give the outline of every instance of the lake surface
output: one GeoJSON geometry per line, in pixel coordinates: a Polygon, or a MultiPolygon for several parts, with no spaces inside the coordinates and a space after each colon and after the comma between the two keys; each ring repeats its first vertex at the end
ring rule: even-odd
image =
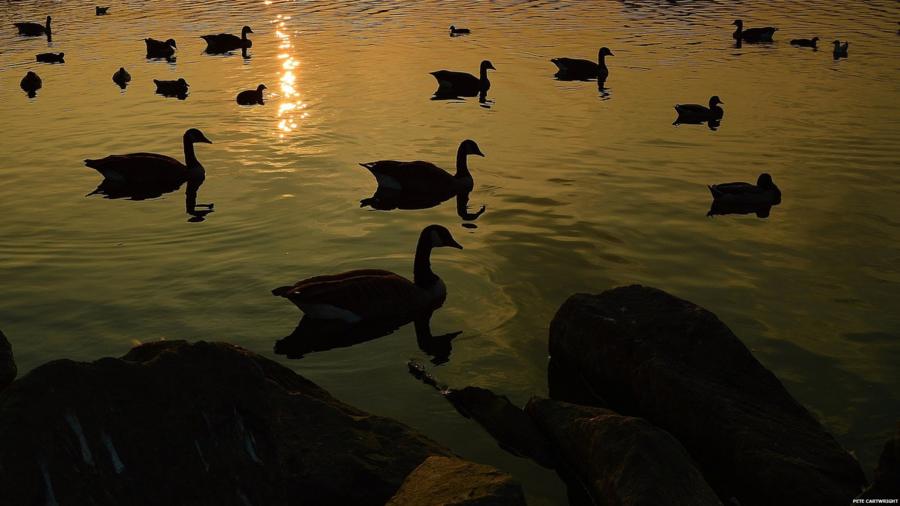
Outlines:
{"type": "Polygon", "coordinates": [[[499,466],[523,481],[531,504],[560,504],[565,493],[551,473],[503,452],[482,430],[405,371],[408,358],[427,362],[410,325],[376,341],[292,360],[271,353],[274,341],[292,332],[301,313],[268,290],[313,275],[371,266],[410,275],[417,233],[428,223],[445,224],[465,249],[436,249],[431,264],[448,286],[448,300],[431,321],[434,333],[461,331],[449,361],[430,370],[449,386],[481,385],[522,404],[532,395],[546,395],[547,329],[556,309],[570,295],[634,283],[656,286],[714,311],[871,472],[882,444],[900,415],[900,46],[898,2],[661,2],[500,1],[494,2],[272,1],[114,3],[107,17],[95,17],[92,2],[5,1],[0,14],[0,99],[0,325],[11,340],[22,372],[51,359],[122,355],[135,343],[161,339],[228,340],[278,360],[353,405],[407,422],[467,458],[499,466]],[[87,196],[102,179],[82,159],[141,150],[182,157],[181,136],[190,127],[200,128],[215,144],[196,147],[208,175],[198,201],[216,203],[204,222],[188,222],[182,191],[144,202],[87,196]],[[357,163],[381,159],[428,160],[452,170],[457,145],[474,138],[487,156],[469,160],[475,183],[469,208],[488,210],[465,228],[452,201],[419,211],[374,211],[358,205],[375,191],[375,180],[357,163]],[[770,172],[785,196],[765,220],[751,214],[708,217],[710,183],[754,180],[762,171],[770,172]],[[437,83],[428,73],[441,68],[475,73],[484,58],[496,66],[487,100],[430,100],[437,83]],[[610,75],[602,94],[596,83],[556,81],[550,57],[595,58],[600,45],[611,48],[610,75]],[[245,23],[254,30],[251,57],[204,55],[201,34],[239,31],[245,23]],[[717,132],[702,125],[673,125],[675,103],[704,102],[720,95],[726,114],[717,132]],[[779,26],[773,44],[733,47],[731,21],[739,17],[751,26],[779,26]],[[53,40],[16,37],[11,22],[42,19],[53,15],[53,40]],[[146,61],[143,37],[178,41],[177,62],[146,61]],[[183,77],[192,85],[185,101],[155,95],[152,80],[183,77]],[[233,96],[264,82],[269,87],[265,107],[239,107],[233,96]],[[43,89],[31,100],[17,86],[28,69],[43,77],[43,89]],[[819,52],[788,45],[791,38],[821,36],[819,52]],[[832,60],[830,41],[850,40],[849,59],[832,60]],[[65,65],[36,64],[34,55],[65,51],[65,65]],[[134,79],[123,93],[110,79],[121,65],[134,79]],[[448,38],[449,24],[471,28],[471,36],[448,38]]]}

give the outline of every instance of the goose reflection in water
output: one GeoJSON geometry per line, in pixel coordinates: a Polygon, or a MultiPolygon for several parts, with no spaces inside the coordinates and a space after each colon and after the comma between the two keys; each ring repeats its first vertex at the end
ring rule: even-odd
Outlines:
{"type": "Polygon", "coordinates": [[[432,362],[437,365],[448,362],[452,351],[451,341],[463,332],[458,331],[435,336],[431,332],[430,323],[432,312],[412,319],[398,320],[383,319],[363,321],[352,325],[339,320],[325,320],[304,316],[294,331],[288,336],[277,341],[274,346],[274,352],[292,359],[299,359],[310,353],[348,347],[377,339],[391,334],[400,328],[413,322],[417,343],[421,350],[432,357],[432,362]]]}
{"type": "Polygon", "coordinates": [[[473,213],[469,211],[468,204],[471,191],[460,191],[454,194],[449,194],[444,198],[437,198],[431,195],[418,195],[379,186],[374,195],[360,201],[360,207],[370,207],[375,210],[388,211],[397,209],[404,210],[417,210],[435,207],[455,196],[458,216],[465,221],[474,221],[484,213],[486,208],[483,204],[478,211],[473,213]]]}

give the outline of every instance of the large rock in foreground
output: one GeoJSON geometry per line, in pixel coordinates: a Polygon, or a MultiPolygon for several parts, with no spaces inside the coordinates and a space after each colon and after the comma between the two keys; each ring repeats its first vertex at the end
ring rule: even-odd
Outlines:
{"type": "Polygon", "coordinates": [[[545,399],[534,398],[526,405],[526,410],[556,446],[567,472],[574,474],[591,496],[593,504],[612,506],[718,506],[722,504],[693,463],[688,453],[674,437],[643,419],[625,416],[606,409],[594,408],[545,399]]]}
{"type": "Polygon", "coordinates": [[[0,331],[0,392],[15,379],[17,372],[17,368],[13,357],[11,344],[8,341],[2,331],[0,331]]]}
{"type": "Polygon", "coordinates": [[[552,395],[562,400],[600,398],[618,412],[645,418],[674,435],[697,461],[709,483],[724,500],[735,496],[742,505],[845,506],[866,484],[860,466],[801,404],[794,400],[777,378],[756,360],[736,336],[715,315],[691,303],[652,288],[629,286],[594,295],[578,294],[566,301],[552,321],[550,331],[550,354],[557,370],[567,370],[566,388],[550,386],[552,395]]]}
{"type": "Polygon", "coordinates": [[[870,499],[895,499],[900,498],[900,422],[898,422],[894,436],[889,440],[885,444],[874,473],[873,484],[859,497],[870,499]]]}
{"type": "Polygon", "coordinates": [[[64,360],[38,367],[0,393],[0,488],[3,504],[35,504],[148,505],[171,504],[210,505],[383,505],[397,491],[407,475],[432,455],[449,455],[449,451],[394,420],[374,416],[337,401],[324,390],[281,365],[229,344],[158,342],[137,347],[120,359],[106,358],[88,364],[64,360]]]}
{"type": "Polygon", "coordinates": [[[526,504],[520,486],[513,481],[511,477],[491,467],[454,458],[436,456],[430,457],[411,473],[395,496],[388,502],[388,506],[523,506],[526,504]]]}

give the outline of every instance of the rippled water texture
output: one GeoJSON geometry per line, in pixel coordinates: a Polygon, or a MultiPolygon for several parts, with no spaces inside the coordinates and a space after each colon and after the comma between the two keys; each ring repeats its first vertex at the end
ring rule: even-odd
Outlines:
{"type": "MultiPolygon", "coordinates": [[[[271,357],[273,343],[293,330],[300,313],[268,290],[308,276],[361,267],[387,268],[409,276],[417,232],[429,222],[448,225],[465,250],[436,250],[432,266],[448,285],[449,299],[431,322],[434,333],[461,331],[449,362],[432,371],[450,386],[478,385],[509,395],[516,403],[546,392],[547,326],[557,307],[569,294],[631,283],[653,284],[717,313],[870,470],[883,439],[900,413],[900,203],[899,11],[897,2],[512,2],[273,2],[114,2],[107,17],[95,17],[92,2],[5,1],[0,13],[0,217],[0,325],[13,342],[23,370],[58,357],[85,359],[122,354],[137,340],[202,339],[230,340],[271,357]],[[139,150],[182,156],[181,135],[189,127],[201,128],[215,144],[196,147],[208,174],[198,199],[216,206],[203,223],[188,222],[182,192],[142,201],[87,196],[101,180],[81,160],[139,150]],[[372,211],[357,204],[375,190],[374,179],[356,163],[380,159],[427,160],[452,168],[457,144],[474,138],[488,157],[470,160],[475,182],[469,208],[488,207],[472,228],[463,227],[452,201],[423,211],[372,211]],[[761,171],[770,171],[785,197],[766,220],[747,215],[707,217],[710,183],[755,179],[761,171]],[[433,101],[433,69],[476,71],[483,58],[496,66],[486,104],[476,99],[433,101]],[[557,82],[550,57],[594,58],[600,45],[611,48],[610,77],[602,95],[594,82],[557,82]],[[704,102],[715,93],[724,101],[725,117],[717,132],[700,125],[673,126],[675,103],[704,102]],[[251,57],[203,55],[203,33],[238,32],[245,23],[253,28],[251,57]],[[65,65],[35,64],[34,54],[49,51],[46,40],[16,37],[11,22],[40,19],[54,16],[53,52],[65,51],[65,65]],[[778,26],[774,44],[734,47],[730,36],[736,16],[751,26],[778,26]],[[143,37],[178,41],[177,62],[145,61],[143,37]],[[185,101],[155,95],[152,80],[183,77],[192,85],[185,101]],[[268,86],[266,106],[239,107],[233,96],[262,82],[268,86]],[[17,85],[28,69],[41,75],[44,87],[30,100],[17,85]],[[829,42],[836,38],[851,41],[848,59],[832,60],[829,42]],[[819,52],[789,46],[788,39],[821,36],[819,52]],[[121,65],[134,79],[124,93],[110,79],[121,65]],[[470,37],[448,38],[449,24],[472,28],[470,37]]],[[[354,405],[413,424],[466,457],[500,466],[524,481],[533,504],[560,502],[564,494],[550,473],[502,452],[481,430],[405,371],[407,358],[425,360],[410,325],[387,337],[357,346],[281,361],[354,405]]]]}

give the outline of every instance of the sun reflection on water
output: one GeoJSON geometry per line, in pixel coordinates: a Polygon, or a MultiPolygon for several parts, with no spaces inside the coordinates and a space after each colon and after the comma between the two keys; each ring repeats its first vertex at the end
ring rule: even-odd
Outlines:
{"type": "Polygon", "coordinates": [[[280,78],[281,96],[282,100],[278,108],[278,121],[279,137],[284,138],[285,134],[292,132],[298,127],[298,120],[307,117],[308,113],[303,111],[307,106],[300,98],[300,94],[296,86],[296,73],[300,63],[291,53],[293,46],[290,36],[286,27],[286,23],[292,17],[279,14],[273,22],[276,26],[275,35],[279,42],[279,50],[278,59],[282,61],[280,78]]]}

